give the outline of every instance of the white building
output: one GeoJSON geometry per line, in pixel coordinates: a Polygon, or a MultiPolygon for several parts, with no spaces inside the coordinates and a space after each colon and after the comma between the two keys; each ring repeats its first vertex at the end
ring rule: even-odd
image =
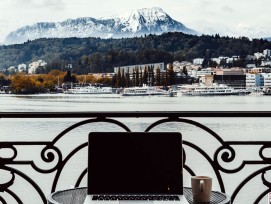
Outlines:
{"type": "Polygon", "coordinates": [[[202,64],[204,60],[203,58],[197,58],[193,60],[193,64],[196,65],[202,65],[202,64]]]}
{"type": "Polygon", "coordinates": [[[175,61],[173,63],[173,68],[174,72],[183,72],[183,68],[186,67],[187,71],[192,70],[192,63],[187,61],[181,61],[183,62],[175,61]]]}
{"type": "Polygon", "coordinates": [[[266,87],[271,87],[271,74],[269,73],[261,73],[261,74],[263,78],[263,86],[266,87]]]}
{"type": "Polygon", "coordinates": [[[26,71],[27,65],[23,63],[24,64],[19,64],[18,67],[18,71],[21,72],[26,71]]]}
{"type": "Polygon", "coordinates": [[[255,74],[255,85],[258,87],[271,87],[271,74],[269,73],[257,73],[259,74],[255,74]]]}
{"type": "Polygon", "coordinates": [[[34,74],[36,73],[36,69],[40,67],[44,67],[43,68],[48,64],[43,60],[39,60],[35,61],[29,64],[29,66],[28,73],[30,74],[34,74]]]}
{"type": "Polygon", "coordinates": [[[261,64],[261,66],[271,66],[271,61],[269,60],[265,60],[267,61],[262,61],[261,64]]]}
{"type": "Polygon", "coordinates": [[[211,60],[215,62],[219,65],[222,59],[218,58],[211,58],[211,60]]]}
{"type": "Polygon", "coordinates": [[[204,69],[199,70],[201,71],[197,71],[197,77],[203,77],[207,75],[213,75],[214,73],[214,69],[212,68],[206,68],[204,69]]]}
{"type": "Polygon", "coordinates": [[[15,73],[16,71],[16,70],[15,66],[12,66],[7,69],[7,70],[11,75],[11,73],[15,73]]]}
{"type": "Polygon", "coordinates": [[[271,55],[271,50],[270,49],[267,49],[263,50],[263,55],[266,57],[270,57],[271,55]]]}
{"type": "Polygon", "coordinates": [[[253,61],[257,58],[253,55],[247,55],[246,60],[249,61],[253,61]]]}
{"type": "Polygon", "coordinates": [[[236,67],[228,69],[214,69],[215,74],[218,75],[244,75],[245,71],[244,69],[236,67]]]}
{"type": "Polygon", "coordinates": [[[246,68],[256,68],[256,65],[254,64],[246,64],[246,68]]]}
{"type": "Polygon", "coordinates": [[[235,61],[239,59],[239,57],[237,56],[233,56],[230,58],[226,58],[226,63],[233,63],[233,61],[235,61]]]}
{"type": "Polygon", "coordinates": [[[258,53],[254,53],[254,56],[257,58],[255,59],[259,59],[266,56],[262,53],[256,52],[258,53]]]}
{"type": "Polygon", "coordinates": [[[256,75],[254,74],[248,74],[250,73],[246,74],[246,86],[247,88],[251,87],[251,88],[256,86],[256,75]]]}

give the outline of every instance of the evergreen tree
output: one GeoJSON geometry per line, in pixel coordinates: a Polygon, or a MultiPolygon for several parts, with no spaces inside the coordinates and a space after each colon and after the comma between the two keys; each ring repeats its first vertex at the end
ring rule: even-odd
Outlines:
{"type": "Polygon", "coordinates": [[[116,87],[117,77],[115,73],[112,78],[111,85],[112,87],[116,87]]]}
{"type": "Polygon", "coordinates": [[[145,84],[145,86],[148,82],[148,76],[147,72],[147,68],[145,65],[144,69],[143,80],[143,84],[145,84]]]}
{"type": "Polygon", "coordinates": [[[76,83],[76,78],[73,74],[72,76],[70,70],[68,70],[66,75],[64,77],[63,81],[65,82],[72,83],[76,83]]]}
{"type": "Polygon", "coordinates": [[[126,87],[130,87],[130,77],[129,68],[127,69],[126,78],[126,84],[125,82],[126,87]]]}
{"type": "Polygon", "coordinates": [[[135,83],[138,88],[139,84],[139,70],[137,66],[136,69],[136,80],[135,78],[136,82],[135,83]]]}
{"type": "Polygon", "coordinates": [[[156,70],[156,84],[157,86],[161,86],[161,76],[160,67],[158,66],[156,70]]]}
{"type": "Polygon", "coordinates": [[[154,78],[154,71],[152,67],[151,66],[150,73],[150,77],[151,75],[150,80],[150,85],[153,86],[154,86],[154,81],[155,83],[154,78]]]}
{"type": "Polygon", "coordinates": [[[140,74],[139,78],[140,82],[140,86],[143,86],[143,80],[142,71],[142,67],[140,67],[140,74]]]}
{"type": "Polygon", "coordinates": [[[188,71],[185,65],[183,68],[183,74],[184,74],[186,78],[184,79],[186,79],[185,83],[188,83],[188,71]]]}
{"type": "Polygon", "coordinates": [[[187,78],[188,74],[188,71],[185,65],[183,68],[183,73],[187,78]]]}
{"type": "Polygon", "coordinates": [[[123,89],[126,85],[125,84],[126,79],[125,81],[124,69],[122,69],[121,80],[121,86],[123,89]]]}
{"type": "Polygon", "coordinates": [[[150,87],[151,83],[151,67],[149,66],[147,67],[148,73],[148,77],[147,82],[149,83],[147,83],[150,87]]]}
{"type": "Polygon", "coordinates": [[[168,86],[169,84],[168,75],[168,71],[166,69],[165,78],[165,85],[168,86]]]}
{"type": "Polygon", "coordinates": [[[132,86],[135,87],[136,86],[135,79],[135,69],[133,67],[132,80],[132,86]]]}
{"type": "Polygon", "coordinates": [[[169,79],[169,85],[173,85],[175,83],[174,74],[173,66],[170,62],[168,71],[169,79]]]}
{"type": "Polygon", "coordinates": [[[166,72],[162,72],[164,73],[161,73],[161,84],[159,85],[163,86],[166,86],[166,82],[167,84],[166,79],[166,72]]]}
{"type": "Polygon", "coordinates": [[[120,68],[119,66],[118,70],[116,82],[116,85],[114,85],[118,88],[120,88],[121,84],[121,73],[120,68]]]}

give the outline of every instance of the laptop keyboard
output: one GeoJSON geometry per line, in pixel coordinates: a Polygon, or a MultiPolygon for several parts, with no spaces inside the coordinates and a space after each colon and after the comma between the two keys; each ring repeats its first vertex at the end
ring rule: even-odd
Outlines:
{"type": "Polygon", "coordinates": [[[178,196],[166,195],[147,195],[96,195],[92,197],[92,200],[164,200],[162,201],[171,200],[180,200],[178,196]]]}

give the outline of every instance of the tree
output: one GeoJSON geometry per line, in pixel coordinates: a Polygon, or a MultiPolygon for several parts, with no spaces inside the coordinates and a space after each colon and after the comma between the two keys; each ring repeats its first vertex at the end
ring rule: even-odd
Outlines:
{"type": "Polygon", "coordinates": [[[112,87],[116,87],[117,79],[117,77],[115,73],[112,78],[111,85],[112,87]]]}
{"type": "Polygon", "coordinates": [[[0,75],[0,88],[2,86],[6,86],[10,85],[11,81],[9,79],[5,79],[7,78],[3,75],[0,75]]]}
{"type": "Polygon", "coordinates": [[[168,86],[169,84],[168,75],[168,71],[166,69],[165,78],[165,85],[168,86]]]}
{"type": "Polygon", "coordinates": [[[122,88],[125,87],[125,78],[124,69],[122,69],[121,80],[121,86],[122,88]]]}
{"type": "Polygon", "coordinates": [[[37,93],[38,91],[38,89],[36,81],[33,80],[30,76],[21,74],[17,74],[12,78],[11,83],[12,91],[17,94],[19,94],[26,93],[24,94],[37,93]]]}
{"type": "Polygon", "coordinates": [[[188,74],[188,71],[185,65],[183,68],[183,73],[187,78],[188,74]]]}
{"type": "Polygon", "coordinates": [[[215,68],[219,65],[218,64],[216,61],[210,60],[209,60],[209,67],[211,67],[215,68]]]}
{"type": "Polygon", "coordinates": [[[145,86],[148,82],[148,77],[147,68],[145,65],[144,69],[143,78],[143,84],[145,84],[145,86]]]}
{"type": "Polygon", "coordinates": [[[219,66],[225,68],[227,63],[225,58],[221,59],[221,60],[219,64],[219,66]]]}
{"type": "Polygon", "coordinates": [[[140,86],[143,86],[143,80],[142,71],[142,67],[140,67],[140,77],[139,75],[140,81],[140,86]]]}
{"type": "Polygon", "coordinates": [[[157,67],[156,72],[156,84],[157,86],[161,86],[161,72],[159,67],[157,67]]]}
{"type": "Polygon", "coordinates": [[[132,85],[133,87],[136,86],[135,77],[135,69],[133,67],[132,80],[132,85]]]}
{"type": "Polygon", "coordinates": [[[75,75],[71,75],[71,73],[68,69],[66,76],[65,74],[63,82],[64,81],[65,82],[72,83],[76,83],[76,79],[75,75]]]}
{"type": "Polygon", "coordinates": [[[154,78],[154,70],[152,66],[150,69],[150,74],[149,72],[150,76],[150,86],[154,86],[154,81],[155,83],[154,78]]]}
{"type": "Polygon", "coordinates": [[[130,87],[130,76],[129,69],[128,67],[126,74],[126,82],[125,80],[126,87],[130,87]]]}
{"type": "Polygon", "coordinates": [[[116,80],[116,85],[115,85],[118,89],[121,85],[121,73],[120,68],[119,66],[116,80]]]}
{"type": "Polygon", "coordinates": [[[168,74],[169,76],[169,85],[173,85],[175,81],[174,77],[174,73],[173,66],[172,64],[169,64],[168,74]]]}
{"type": "Polygon", "coordinates": [[[139,71],[138,67],[136,67],[135,80],[135,85],[138,86],[139,86],[139,71]]]}
{"type": "Polygon", "coordinates": [[[245,59],[236,59],[238,60],[234,60],[233,63],[233,67],[246,67],[246,63],[245,59]]]}

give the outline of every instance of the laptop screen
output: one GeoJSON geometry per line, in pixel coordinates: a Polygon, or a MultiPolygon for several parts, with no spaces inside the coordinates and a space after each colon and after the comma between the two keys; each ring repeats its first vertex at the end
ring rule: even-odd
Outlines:
{"type": "Polygon", "coordinates": [[[89,136],[88,174],[88,194],[183,194],[182,165],[182,141],[181,134],[170,132],[166,133],[148,132],[150,133],[140,132],[91,132],[89,136]]]}

